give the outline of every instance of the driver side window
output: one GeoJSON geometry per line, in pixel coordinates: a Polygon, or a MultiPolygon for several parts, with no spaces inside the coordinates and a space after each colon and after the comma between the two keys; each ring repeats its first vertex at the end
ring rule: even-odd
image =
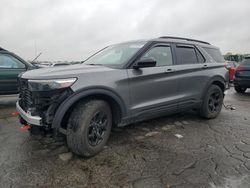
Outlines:
{"type": "Polygon", "coordinates": [[[141,58],[142,59],[146,59],[151,58],[155,60],[156,62],[156,66],[166,66],[173,65],[171,49],[171,47],[167,46],[157,46],[155,47],[154,47],[145,53],[141,58]]]}
{"type": "Polygon", "coordinates": [[[17,59],[14,57],[10,55],[6,54],[0,54],[0,68],[13,69],[24,69],[25,67],[25,65],[17,59]]]}

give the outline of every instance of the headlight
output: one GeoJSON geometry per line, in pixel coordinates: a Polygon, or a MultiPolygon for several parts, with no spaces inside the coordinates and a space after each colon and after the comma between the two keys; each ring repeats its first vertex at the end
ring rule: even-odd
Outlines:
{"type": "Polygon", "coordinates": [[[29,84],[29,89],[32,91],[46,91],[58,89],[65,88],[69,87],[73,85],[77,79],[78,78],[70,78],[66,79],[62,79],[46,80],[28,80],[29,84]]]}

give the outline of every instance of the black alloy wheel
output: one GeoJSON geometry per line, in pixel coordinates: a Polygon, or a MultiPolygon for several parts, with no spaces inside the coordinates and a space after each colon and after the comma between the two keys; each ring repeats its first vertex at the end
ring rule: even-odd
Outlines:
{"type": "Polygon", "coordinates": [[[97,112],[91,120],[89,125],[88,134],[88,140],[90,145],[95,146],[99,144],[103,141],[107,127],[108,120],[107,115],[105,112],[100,111],[98,112],[97,112]]]}

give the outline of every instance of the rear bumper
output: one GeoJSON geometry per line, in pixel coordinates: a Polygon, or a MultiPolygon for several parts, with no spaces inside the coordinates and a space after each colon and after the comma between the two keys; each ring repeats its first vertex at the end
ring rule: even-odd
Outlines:
{"type": "Polygon", "coordinates": [[[234,84],[235,85],[237,85],[243,87],[250,88],[250,79],[236,78],[235,77],[234,84]]]}
{"type": "Polygon", "coordinates": [[[41,121],[42,118],[38,116],[33,116],[27,113],[20,107],[19,102],[20,101],[17,101],[16,106],[16,108],[19,114],[28,124],[33,125],[42,126],[41,121]]]}

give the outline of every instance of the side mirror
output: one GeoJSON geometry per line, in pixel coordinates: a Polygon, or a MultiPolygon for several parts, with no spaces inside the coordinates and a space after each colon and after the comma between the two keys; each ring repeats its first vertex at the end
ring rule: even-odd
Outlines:
{"type": "Polygon", "coordinates": [[[133,66],[134,69],[144,68],[149,67],[155,67],[156,65],[156,61],[154,59],[150,58],[146,59],[142,59],[136,62],[133,66]]]}

